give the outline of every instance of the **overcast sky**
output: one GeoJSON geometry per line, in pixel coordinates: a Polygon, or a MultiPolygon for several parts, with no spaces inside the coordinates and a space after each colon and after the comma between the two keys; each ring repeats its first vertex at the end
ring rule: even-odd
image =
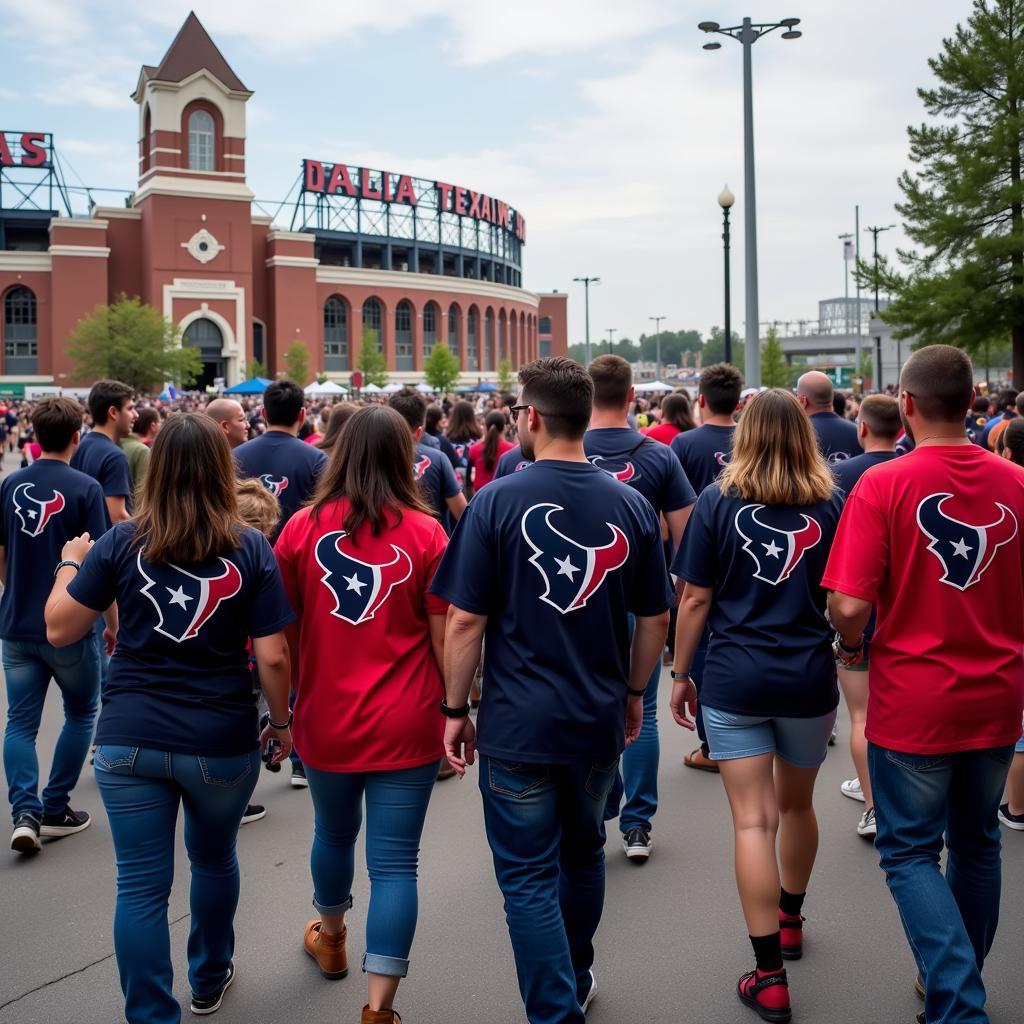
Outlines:
{"type": "MultiPolygon", "coordinates": [[[[907,165],[906,126],[924,115],[915,88],[930,81],[927,60],[970,11],[970,0],[785,0],[734,2],[682,0],[390,0],[382,5],[353,0],[167,0],[148,6],[103,0],[0,0],[4,29],[0,44],[0,128],[53,131],[58,151],[87,185],[133,188],[138,115],[130,98],[142,63],[158,63],[191,6],[249,89],[247,149],[249,184],[271,211],[289,192],[304,157],[366,165],[454,182],[503,199],[522,210],[528,225],[523,281],[529,289],[569,291],[571,341],[583,338],[583,295],[573,276],[599,275],[602,283],[591,290],[591,339],[650,331],[649,316],[665,315],[664,329],[708,329],[723,320],[719,192],[727,182],[738,197],[734,211],[733,327],[743,332],[742,47],[724,38],[721,51],[704,52],[696,21],[802,17],[803,38],[790,42],[770,34],[754,46],[755,136],[758,178],[760,320],[815,319],[818,299],[843,294],[842,232],[853,230],[855,203],[861,204],[861,226],[896,222],[897,177],[907,165]]],[[[902,240],[894,230],[883,237],[887,252],[902,240]]]]}

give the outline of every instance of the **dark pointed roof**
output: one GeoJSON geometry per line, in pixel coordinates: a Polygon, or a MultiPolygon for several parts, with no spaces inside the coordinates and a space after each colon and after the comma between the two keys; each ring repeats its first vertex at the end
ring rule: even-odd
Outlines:
{"type": "Polygon", "coordinates": [[[211,73],[229,89],[248,93],[249,91],[233,71],[195,14],[191,11],[167,51],[158,67],[143,66],[143,75],[148,79],[170,82],[180,82],[196,72],[205,69],[211,73]]]}

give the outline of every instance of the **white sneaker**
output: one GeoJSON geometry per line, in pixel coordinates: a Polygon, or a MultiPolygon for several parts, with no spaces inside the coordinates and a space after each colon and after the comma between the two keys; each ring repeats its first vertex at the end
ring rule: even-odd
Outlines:
{"type": "Polygon", "coordinates": [[[854,800],[865,802],[865,798],[863,794],[861,784],[859,778],[854,778],[843,782],[840,787],[843,795],[854,800]]]}
{"type": "Polygon", "coordinates": [[[581,1009],[585,1015],[589,1007],[596,995],[596,981],[592,970],[589,971],[590,981],[590,987],[581,1005],[581,1009]]]}
{"type": "Polygon", "coordinates": [[[857,834],[863,837],[872,837],[877,834],[876,817],[874,807],[865,810],[856,828],[857,834]]]}

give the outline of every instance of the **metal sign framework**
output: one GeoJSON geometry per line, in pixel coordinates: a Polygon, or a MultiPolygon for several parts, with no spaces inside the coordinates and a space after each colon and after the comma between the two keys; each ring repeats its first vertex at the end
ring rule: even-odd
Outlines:
{"type": "Polygon", "coordinates": [[[26,165],[21,161],[31,153],[23,149],[21,139],[26,133],[4,130],[8,147],[13,163],[9,166],[0,162],[0,210],[5,212],[38,213],[64,212],[68,216],[72,216],[72,200],[61,171],[60,163],[53,145],[53,133],[43,133],[44,146],[50,159],[36,165],[26,165]]]}

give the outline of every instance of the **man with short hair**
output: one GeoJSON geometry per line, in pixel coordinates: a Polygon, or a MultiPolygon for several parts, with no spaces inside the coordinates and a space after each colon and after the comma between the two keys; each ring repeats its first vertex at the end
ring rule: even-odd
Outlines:
{"type": "Polygon", "coordinates": [[[103,491],[107,513],[106,529],[117,523],[130,519],[134,509],[134,486],[128,459],[118,444],[130,434],[136,418],[133,388],[116,380],[101,380],[94,384],[88,395],[87,406],[93,421],[93,428],[81,440],[71,457],[71,467],[90,476],[99,483],[103,491]]]}
{"type": "Polygon", "coordinates": [[[150,447],[160,425],[159,413],[152,407],[148,406],[139,409],[131,433],[119,442],[128,459],[135,494],[139,491],[149,465],[150,447]]]}
{"type": "MultiPolygon", "coordinates": [[[[597,357],[587,368],[595,386],[590,426],[583,439],[584,452],[591,463],[644,496],[659,515],[663,515],[668,526],[671,551],[664,567],[666,579],[671,556],[677,548],[697,497],[678,462],[667,446],[630,428],[626,417],[634,398],[631,364],[619,356],[608,354],[597,357]]],[[[631,861],[644,863],[652,851],[652,821],[658,806],[658,771],[660,752],[657,722],[657,695],[662,666],[659,659],[646,683],[642,729],[636,741],[623,754],[621,784],[617,778],[607,803],[606,818],[611,819],[618,813],[624,852],[631,861]],[[625,803],[619,812],[620,798],[625,795],[625,803]]]]}
{"type": "Polygon", "coordinates": [[[858,441],[864,453],[832,466],[833,474],[844,493],[849,494],[864,472],[873,466],[897,458],[895,443],[903,429],[897,400],[888,395],[871,395],[864,398],[861,404],[856,424],[858,441]]]}
{"type": "MultiPolygon", "coordinates": [[[[68,802],[89,750],[99,699],[101,668],[98,646],[91,635],[58,652],[47,640],[44,609],[65,542],[79,535],[101,536],[107,528],[107,511],[100,483],[68,466],[77,445],[83,416],[81,405],[71,397],[44,397],[33,409],[32,423],[41,454],[31,465],[8,476],[0,486],[0,581],[5,585],[0,600],[0,635],[8,708],[3,753],[14,825],[10,848],[25,854],[41,849],[40,836],[62,837],[83,831],[92,822],[88,813],[72,810],[68,802]],[[61,692],[65,721],[55,748],[49,780],[40,799],[36,740],[51,675],[61,692]]],[[[105,615],[112,636],[116,631],[116,612],[112,606],[105,615]]]]}
{"type": "Polygon", "coordinates": [[[834,391],[833,384],[829,377],[820,371],[809,371],[799,378],[797,384],[797,397],[815,430],[820,452],[831,465],[860,454],[861,450],[857,438],[857,428],[849,421],[837,415],[834,410],[834,391]]]}
{"type": "MultiPolygon", "coordinates": [[[[671,448],[698,495],[715,480],[731,457],[736,424],[733,417],[739,406],[743,387],[742,375],[729,363],[717,363],[704,368],[699,378],[698,407],[702,425],[673,439],[671,448]]],[[[706,625],[690,666],[690,674],[698,690],[696,725],[700,746],[685,756],[683,763],[688,767],[712,773],[720,773],[719,764],[710,758],[699,700],[710,630],[706,625]]]]}
{"type": "Polygon", "coordinates": [[[989,399],[983,396],[979,396],[973,401],[971,410],[966,419],[965,425],[968,437],[975,443],[980,444],[987,420],[987,416],[990,405],[989,399]]]}
{"type": "Polygon", "coordinates": [[[932,345],[915,351],[900,371],[900,415],[916,448],[904,457],[869,469],[853,488],[845,506],[823,580],[837,633],[835,651],[842,664],[856,663],[873,602],[877,602],[878,630],[872,642],[870,697],[867,710],[868,763],[878,817],[875,844],[927,992],[923,1021],[987,1022],[981,968],[995,936],[1000,898],[1000,838],[997,814],[1024,707],[1024,589],[1020,585],[1024,547],[1024,470],[969,442],[963,424],[973,396],[972,364],[964,351],[950,346],[932,345]],[[945,878],[939,864],[944,835],[949,853],[945,878]]]}
{"type": "Polygon", "coordinates": [[[581,1024],[595,992],[593,938],[601,918],[604,896],[605,803],[623,746],[637,737],[642,724],[644,687],[661,655],[672,597],[666,577],[658,518],[648,501],[589,463],[582,442],[592,414],[593,381],[573,360],[556,357],[532,361],[519,371],[520,392],[513,409],[524,454],[535,460],[529,470],[495,481],[479,492],[462,516],[430,588],[451,604],[445,638],[445,751],[460,776],[474,760],[475,734],[468,698],[486,632],[483,694],[479,715],[480,784],[487,835],[505,908],[527,1018],[533,1024],[581,1024]],[[627,614],[636,616],[631,645],[627,614]]]}
{"type": "Polygon", "coordinates": [[[225,434],[232,449],[238,448],[249,439],[249,425],[246,413],[241,404],[232,399],[223,397],[212,400],[207,406],[205,412],[215,421],[225,434]]]}
{"type": "Polygon", "coordinates": [[[414,475],[419,482],[425,499],[450,534],[466,507],[467,503],[451,463],[438,447],[429,447],[422,442],[427,406],[424,396],[413,389],[406,388],[390,396],[389,405],[403,416],[409,426],[414,441],[414,475]]]}

